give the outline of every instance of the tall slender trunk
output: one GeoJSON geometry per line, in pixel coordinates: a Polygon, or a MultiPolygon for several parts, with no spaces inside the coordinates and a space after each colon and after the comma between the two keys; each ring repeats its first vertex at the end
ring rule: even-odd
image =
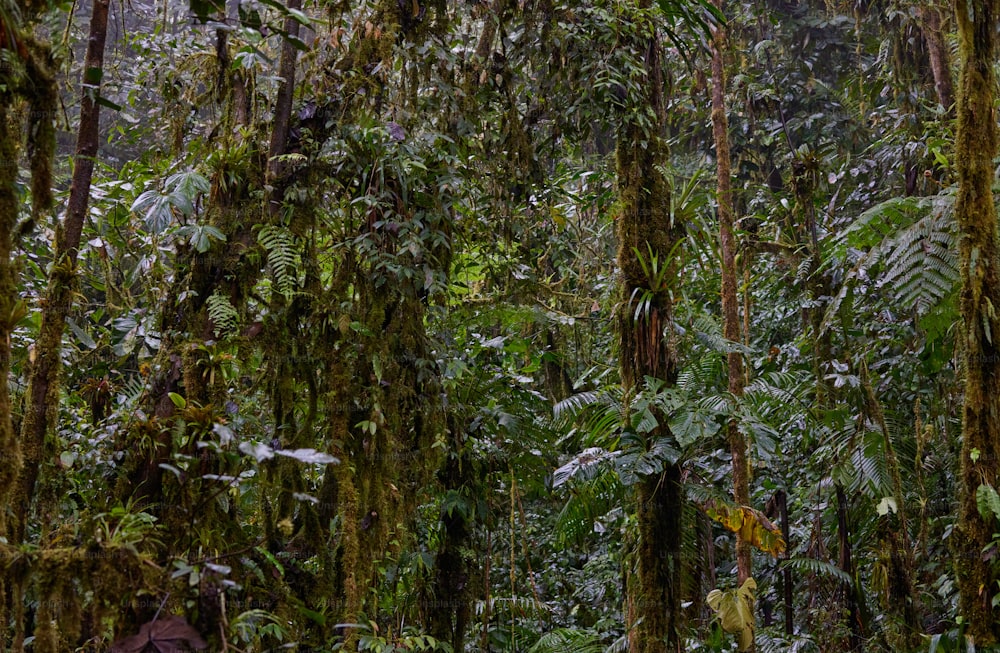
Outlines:
{"type": "MultiPolygon", "coordinates": [[[[735,259],[736,243],[734,232],[734,205],[731,179],[732,171],[725,100],[726,85],[724,63],[727,34],[723,26],[716,26],[713,37],[712,76],[712,120],[717,162],[717,200],[720,237],[721,263],[721,294],[724,337],[731,342],[741,342],[737,292],[737,272],[735,259]]],[[[727,434],[732,459],[734,500],[739,505],[749,505],[749,465],[747,457],[747,443],[740,431],[738,422],[733,418],[727,425],[727,434]]],[[[735,397],[742,397],[744,389],[744,373],[742,355],[734,350],[728,354],[728,390],[735,397]]],[[[751,544],[737,533],[737,558],[738,580],[740,584],[752,576],[751,544]]],[[[722,0],[714,0],[715,6],[722,12],[722,0]]]]}
{"type": "MultiPolygon", "coordinates": [[[[849,506],[846,494],[841,484],[837,482],[836,487],[839,551],[838,567],[853,579],[856,578],[853,560],[853,550],[849,527],[849,506]]],[[[856,582],[844,583],[842,590],[845,596],[845,602],[850,624],[850,651],[862,651],[864,639],[863,621],[859,603],[857,599],[856,582]]]]}
{"type": "MultiPolygon", "coordinates": [[[[676,263],[667,258],[681,234],[671,220],[669,184],[660,169],[666,160],[666,148],[660,136],[666,122],[663,93],[661,46],[658,36],[651,32],[638,46],[643,48],[644,83],[642,97],[628,98],[631,105],[622,119],[616,151],[618,190],[622,209],[618,222],[618,261],[621,271],[620,293],[621,303],[615,318],[622,382],[628,395],[640,390],[646,376],[660,379],[671,385],[676,380],[676,349],[673,335],[670,284],[663,281],[676,275],[676,263]],[[649,274],[654,258],[660,267],[657,279],[649,274]],[[641,310],[635,309],[640,296],[644,298],[641,310]]],[[[681,468],[677,464],[667,464],[661,473],[643,478],[637,486],[639,543],[636,578],[629,579],[629,604],[638,623],[630,631],[630,650],[640,653],[659,653],[682,650],[680,601],[681,597],[681,518],[685,501],[680,485],[681,468]]],[[[648,438],[670,437],[670,433],[664,419],[648,438]]]]}
{"type": "Polygon", "coordinates": [[[995,51],[995,30],[999,12],[997,0],[955,0],[955,14],[958,25],[962,66],[957,104],[956,165],[959,179],[955,213],[960,233],[961,314],[964,322],[958,339],[963,352],[965,387],[961,465],[962,483],[959,514],[952,541],[960,597],[959,609],[977,646],[994,646],[1000,639],[1000,611],[990,605],[1000,580],[996,565],[981,554],[997,528],[992,519],[988,521],[978,512],[976,496],[980,484],[997,485],[1000,450],[1000,317],[1000,239],[998,235],[997,214],[991,187],[994,177],[993,161],[997,154],[995,51]]]}
{"type": "MultiPolygon", "coordinates": [[[[794,632],[793,611],[793,601],[794,585],[791,567],[786,566],[782,569],[781,584],[781,591],[783,598],[784,632],[786,636],[792,636],[794,632]]],[[[786,560],[789,556],[787,551],[791,549],[790,530],[787,502],[787,493],[783,490],[779,490],[775,496],[778,504],[778,510],[783,540],[786,544],[786,560]]]]}
{"type": "Polygon", "coordinates": [[[888,611],[895,616],[899,632],[886,633],[894,639],[889,643],[904,650],[916,650],[921,642],[922,622],[918,602],[913,600],[915,584],[914,574],[915,562],[908,527],[907,512],[899,463],[882,408],[865,370],[861,373],[865,393],[866,411],[878,425],[884,440],[886,468],[889,474],[897,509],[877,518],[877,530],[882,551],[888,555],[888,611]]]}
{"type": "Polygon", "coordinates": [[[92,7],[88,44],[84,64],[79,127],[72,179],[66,217],[56,234],[55,255],[43,306],[40,332],[35,345],[35,361],[30,370],[26,409],[21,434],[24,462],[13,504],[20,506],[22,510],[12,528],[12,542],[22,542],[42,461],[46,454],[45,438],[52,426],[57,411],[61,344],[66,318],[72,306],[73,296],[72,286],[83,225],[88,209],[90,188],[99,144],[100,95],[110,0],[95,0],[92,7]]]}
{"type": "MultiPolygon", "coordinates": [[[[7,508],[20,505],[10,499],[16,492],[19,471],[22,465],[20,446],[13,427],[11,416],[12,404],[7,380],[11,367],[11,336],[15,327],[14,320],[0,320],[0,379],[4,380],[0,385],[0,507],[0,534],[17,543],[8,533],[8,521],[14,511],[7,508]]],[[[16,166],[0,165],[0,315],[12,315],[18,301],[15,266],[11,258],[14,247],[13,236],[17,222],[20,202],[15,189],[18,173],[16,166]]],[[[19,586],[5,575],[0,576],[0,650],[5,650],[11,640],[16,651],[23,640],[23,605],[19,586]],[[7,627],[9,622],[16,624],[13,630],[7,627]]],[[[0,98],[0,161],[16,161],[16,144],[18,136],[11,123],[7,98],[0,98]]]]}
{"type": "Polygon", "coordinates": [[[954,99],[953,85],[947,45],[944,39],[941,10],[932,3],[920,4],[919,11],[922,31],[934,80],[935,90],[939,104],[947,110],[952,110],[954,99]]]}
{"type": "MultiPolygon", "coordinates": [[[[284,28],[287,35],[284,41],[279,66],[279,75],[281,79],[278,87],[268,155],[267,174],[269,182],[279,177],[284,167],[278,158],[286,152],[290,128],[292,103],[294,97],[297,50],[291,39],[299,39],[300,23],[290,15],[285,19],[284,28]]],[[[279,210],[283,197],[272,197],[270,207],[272,214],[279,210]]],[[[289,11],[299,11],[301,7],[301,0],[288,0],[287,7],[289,11]]]]}

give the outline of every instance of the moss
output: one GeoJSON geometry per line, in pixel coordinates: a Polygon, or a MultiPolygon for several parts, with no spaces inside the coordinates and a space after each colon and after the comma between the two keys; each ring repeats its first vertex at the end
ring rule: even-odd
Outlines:
{"type": "Polygon", "coordinates": [[[994,308],[1000,304],[1000,240],[991,186],[994,177],[993,160],[997,154],[998,136],[995,116],[996,82],[993,66],[995,59],[995,26],[999,10],[994,0],[957,0],[955,14],[959,29],[962,66],[958,102],[955,158],[959,182],[955,213],[961,235],[959,248],[962,285],[959,304],[964,324],[959,339],[965,371],[965,395],[961,467],[962,487],[959,518],[951,538],[960,595],[959,607],[976,645],[987,647],[1000,642],[1000,612],[989,603],[1000,579],[997,567],[983,558],[982,551],[992,540],[993,526],[979,514],[975,496],[981,482],[997,486],[1000,451],[1000,371],[994,363],[1000,355],[1000,345],[993,334],[1000,333],[1000,317],[994,308]]]}
{"type": "MultiPolygon", "coordinates": [[[[0,166],[0,315],[10,315],[17,300],[15,279],[16,273],[11,260],[12,247],[11,236],[17,222],[19,205],[14,191],[17,171],[14,166],[0,166]]],[[[11,420],[11,402],[8,383],[1,383],[0,388],[0,507],[0,534],[6,535],[10,507],[14,505],[11,501],[23,459],[19,439],[15,437],[11,420]]],[[[17,138],[11,127],[6,97],[0,101],[0,161],[16,161],[17,149],[17,138]]],[[[5,346],[0,348],[0,377],[7,378],[10,370],[10,348],[5,346]]],[[[14,325],[0,319],[0,342],[8,342],[14,325]]]]}
{"type": "Polygon", "coordinates": [[[52,70],[54,66],[51,57],[51,52],[47,45],[28,40],[30,56],[25,63],[27,82],[24,89],[29,107],[27,130],[28,135],[27,146],[31,177],[32,207],[32,217],[37,223],[45,211],[52,207],[52,166],[55,150],[55,126],[54,107],[58,106],[57,88],[52,70]]]}

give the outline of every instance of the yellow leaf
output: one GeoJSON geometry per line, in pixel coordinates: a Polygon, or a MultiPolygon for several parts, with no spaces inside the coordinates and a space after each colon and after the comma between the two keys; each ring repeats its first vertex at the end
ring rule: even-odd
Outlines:
{"type": "Polygon", "coordinates": [[[700,506],[706,515],[719,523],[728,530],[739,534],[742,539],[762,551],[776,557],[780,556],[785,550],[785,543],[778,528],[760,511],[748,506],[737,506],[713,500],[711,500],[700,506]]]}

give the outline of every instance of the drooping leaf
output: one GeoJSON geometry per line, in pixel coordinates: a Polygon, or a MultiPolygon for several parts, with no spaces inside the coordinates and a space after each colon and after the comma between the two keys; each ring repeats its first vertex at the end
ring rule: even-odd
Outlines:
{"type": "Polygon", "coordinates": [[[760,511],[748,506],[738,506],[715,500],[710,500],[699,506],[706,515],[732,532],[739,533],[742,538],[756,548],[775,557],[780,556],[785,550],[785,543],[779,529],[760,511]]]}
{"type": "Polygon", "coordinates": [[[711,609],[715,611],[725,632],[736,635],[739,640],[739,651],[749,650],[753,643],[755,624],[753,610],[757,585],[753,578],[747,578],[740,588],[723,591],[716,589],[712,590],[706,597],[706,601],[711,609]]]}

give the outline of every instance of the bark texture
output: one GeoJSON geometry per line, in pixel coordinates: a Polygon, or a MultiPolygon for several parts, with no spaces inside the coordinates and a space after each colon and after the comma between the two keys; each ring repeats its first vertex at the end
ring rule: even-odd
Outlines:
{"type": "Polygon", "coordinates": [[[947,110],[951,110],[954,100],[953,83],[947,45],[944,39],[941,10],[933,4],[927,4],[920,7],[921,28],[926,46],[931,69],[934,80],[935,90],[939,104],[947,110]]]}
{"type": "Polygon", "coordinates": [[[960,234],[961,312],[963,324],[959,339],[963,353],[965,388],[959,518],[952,539],[960,597],[959,608],[977,647],[994,646],[1000,639],[1000,611],[991,607],[991,598],[999,591],[997,566],[983,557],[983,549],[990,543],[997,524],[984,519],[977,510],[976,492],[981,483],[996,487],[1000,457],[1000,347],[1000,273],[997,216],[991,188],[994,178],[993,160],[997,154],[995,54],[995,32],[999,4],[994,0],[955,0],[955,13],[959,31],[962,65],[957,105],[956,161],[959,183],[955,212],[960,234]]]}
{"type": "Polygon", "coordinates": [[[27,402],[22,429],[23,465],[14,497],[14,505],[24,506],[12,528],[12,541],[19,542],[23,540],[27,520],[42,462],[47,453],[45,441],[54,421],[58,400],[61,344],[66,318],[72,306],[75,269],[83,225],[87,212],[94,167],[99,145],[100,96],[108,18],[109,0],[95,0],[92,9],[82,85],[80,119],[72,179],[66,217],[56,236],[54,260],[42,312],[40,332],[35,345],[35,361],[30,370],[27,402]]]}
{"type": "MultiPolygon", "coordinates": [[[[725,100],[726,85],[724,60],[727,38],[725,29],[721,26],[714,29],[712,67],[712,120],[717,162],[717,206],[720,234],[721,272],[721,297],[723,317],[723,336],[731,342],[741,342],[737,295],[736,240],[734,233],[734,204],[731,178],[732,170],[725,100]]],[[[727,436],[732,458],[734,501],[739,505],[749,505],[749,464],[747,456],[747,443],[736,420],[730,420],[727,426],[727,436]]],[[[745,381],[742,354],[733,350],[728,355],[728,390],[735,398],[743,395],[745,381]]],[[[752,575],[751,545],[737,533],[737,550],[738,586],[752,575]]],[[[715,6],[722,12],[722,0],[715,0],[715,6]]]]}
{"type": "MultiPolygon", "coordinates": [[[[641,390],[646,376],[672,383],[676,380],[677,366],[672,317],[670,282],[675,274],[675,264],[668,259],[681,232],[671,221],[669,184],[660,169],[666,160],[666,148],[660,137],[665,121],[660,40],[651,27],[642,44],[644,76],[641,95],[628,99],[627,114],[622,118],[616,151],[618,188],[621,206],[618,228],[621,302],[615,319],[622,381],[628,395],[641,390]]],[[[682,650],[681,623],[681,520],[685,500],[680,486],[681,469],[677,464],[668,464],[661,473],[642,479],[637,488],[639,541],[636,577],[629,581],[629,615],[639,621],[630,632],[630,651],[637,653],[659,653],[682,650]]],[[[663,418],[659,427],[646,435],[651,439],[671,436],[663,418]]]]}

